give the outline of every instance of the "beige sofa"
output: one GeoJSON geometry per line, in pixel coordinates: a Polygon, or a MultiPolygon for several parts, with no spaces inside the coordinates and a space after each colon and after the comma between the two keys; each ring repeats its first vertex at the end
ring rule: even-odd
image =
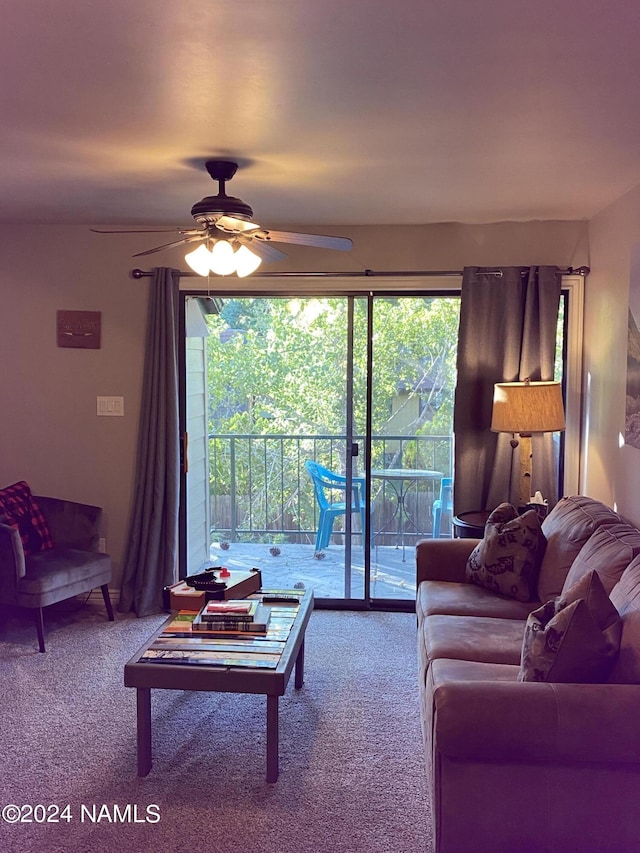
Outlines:
{"type": "Polygon", "coordinates": [[[481,851],[517,853],[524,851],[625,851],[640,851],[640,532],[608,507],[586,496],[574,496],[561,499],[541,525],[547,543],[538,577],[536,601],[515,601],[466,581],[465,565],[478,539],[425,540],[417,544],[417,603],[420,706],[434,834],[434,849],[440,853],[481,851]],[[561,683],[518,681],[526,616],[573,584],[594,568],[623,620],[620,648],[606,683],[561,683]]]}

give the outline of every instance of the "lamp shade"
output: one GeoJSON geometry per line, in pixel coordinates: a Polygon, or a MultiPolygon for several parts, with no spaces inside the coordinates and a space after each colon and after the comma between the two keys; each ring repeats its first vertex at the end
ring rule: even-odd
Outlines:
{"type": "Polygon", "coordinates": [[[210,267],[211,271],[219,275],[228,275],[234,272],[236,268],[236,264],[233,247],[230,243],[224,240],[217,240],[211,251],[211,258],[210,267]]]}
{"type": "Polygon", "coordinates": [[[245,277],[255,271],[262,263],[262,259],[245,245],[241,245],[239,249],[235,253],[235,262],[238,277],[245,277]]]}
{"type": "Polygon", "coordinates": [[[491,430],[496,432],[518,433],[525,436],[534,433],[561,431],[565,429],[565,417],[560,383],[548,381],[541,382],[513,382],[495,383],[494,392],[491,430]]]}
{"type": "Polygon", "coordinates": [[[210,270],[211,254],[203,242],[196,249],[186,254],[185,259],[191,268],[198,274],[202,276],[207,276],[210,270]]]}

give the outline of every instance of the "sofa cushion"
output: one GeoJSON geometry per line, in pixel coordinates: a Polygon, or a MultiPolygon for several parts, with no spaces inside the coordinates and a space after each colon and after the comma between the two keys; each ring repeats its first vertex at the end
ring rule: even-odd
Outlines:
{"type": "Polygon", "coordinates": [[[441,614],[465,616],[483,616],[499,618],[525,620],[530,612],[539,606],[540,601],[522,602],[497,595],[493,592],[469,583],[455,583],[444,581],[423,581],[418,588],[416,603],[416,611],[421,618],[433,614],[441,614]]]}
{"type": "Polygon", "coordinates": [[[520,663],[525,621],[477,616],[432,615],[423,620],[421,627],[427,660],[432,661],[442,658],[514,665],[518,666],[520,663]]]}
{"type": "Polygon", "coordinates": [[[32,555],[25,560],[26,575],[18,580],[16,599],[19,605],[28,607],[48,605],[81,594],[110,582],[111,578],[111,559],[108,554],[65,548],[32,555]]]}
{"type": "Polygon", "coordinates": [[[53,541],[46,520],[32,494],[28,482],[20,481],[0,490],[0,518],[6,524],[13,527],[19,531],[24,554],[27,556],[53,547],[53,541]]]}
{"type": "Polygon", "coordinates": [[[486,523],[484,537],[472,552],[467,562],[466,571],[467,580],[501,595],[521,601],[528,601],[535,597],[538,570],[544,549],[544,541],[538,517],[534,509],[519,516],[514,507],[507,503],[502,503],[490,515],[486,523]]]}
{"type": "Polygon", "coordinates": [[[547,602],[528,617],[524,634],[519,681],[543,681],[573,683],[592,683],[605,681],[609,675],[619,649],[622,626],[620,616],[610,600],[596,571],[592,571],[556,600],[547,602]]]}
{"type": "MultiPolygon", "coordinates": [[[[468,685],[472,689],[478,684],[488,683],[494,685],[498,682],[506,682],[517,686],[518,666],[450,659],[435,659],[420,682],[423,686],[421,691],[420,714],[429,775],[432,780],[435,770],[431,765],[434,757],[433,739],[438,725],[442,722],[446,722],[447,717],[443,706],[447,704],[446,697],[451,685],[468,685]]],[[[473,729],[473,692],[467,705],[467,713],[466,728],[473,729]]]]}
{"type": "Polygon", "coordinates": [[[610,595],[610,599],[620,614],[622,621],[622,633],[620,643],[620,649],[609,678],[610,683],[627,684],[640,684],[640,555],[630,565],[624,572],[619,582],[613,589],[610,595]]]}
{"type": "Polygon", "coordinates": [[[607,593],[617,584],[626,568],[640,552],[640,531],[625,522],[605,527],[598,527],[588,539],[576,557],[567,575],[563,589],[569,589],[591,571],[596,570],[607,593]]]}
{"type": "Polygon", "coordinates": [[[597,527],[609,526],[620,523],[621,519],[611,508],[589,497],[579,495],[562,498],[555,506],[542,523],[542,529],[546,542],[546,548],[540,568],[537,591],[540,601],[545,602],[560,595],[568,572],[579,552],[597,527]]]}
{"type": "MultiPolygon", "coordinates": [[[[512,666],[442,659],[434,661],[423,691],[425,701],[421,707],[432,723],[431,731],[440,751],[457,758],[482,758],[495,767],[502,765],[502,788],[493,788],[489,794],[499,799],[511,785],[516,766],[521,763],[525,780],[539,762],[554,761],[545,774],[542,803],[548,793],[548,784],[563,764],[574,761],[574,772],[568,775],[582,803],[588,789],[588,782],[598,763],[622,762],[630,775],[609,776],[612,787],[607,800],[612,804],[619,799],[618,786],[626,786],[637,773],[636,766],[640,758],[640,739],[637,733],[637,692],[634,687],[592,684],[517,683],[518,668],[512,666]]],[[[595,846],[540,846],[538,836],[530,836],[531,844],[498,848],[511,851],[571,850],[625,853],[638,847],[606,844],[595,846]]],[[[477,765],[469,763],[461,766],[461,773],[473,782],[479,779],[477,765]]],[[[495,846],[467,847],[461,849],[496,850],[495,846]]],[[[637,834],[637,822],[630,821],[637,834]]],[[[486,779],[487,765],[481,771],[486,779]]]]}

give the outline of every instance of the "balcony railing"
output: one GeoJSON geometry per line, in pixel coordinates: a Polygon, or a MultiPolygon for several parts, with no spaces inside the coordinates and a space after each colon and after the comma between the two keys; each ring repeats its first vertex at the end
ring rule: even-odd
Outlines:
{"type": "MultiPolygon", "coordinates": [[[[317,529],[318,511],[311,480],[304,466],[306,459],[312,459],[337,472],[344,473],[346,442],[345,435],[301,435],[209,434],[209,463],[212,540],[238,542],[308,543],[313,541],[317,529]]],[[[440,482],[436,479],[413,482],[405,493],[403,510],[399,515],[398,494],[392,482],[372,480],[371,496],[374,509],[373,525],[377,544],[396,544],[400,532],[408,542],[431,534],[432,502],[439,496],[440,482]]],[[[405,468],[434,470],[445,476],[452,476],[452,436],[417,436],[387,435],[373,438],[371,448],[372,468],[405,468]]],[[[364,473],[363,455],[356,457],[354,474],[364,473]]],[[[356,436],[354,440],[363,450],[365,438],[356,436]]],[[[340,535],[340,523],[336,522],[333,534],[340,535]]],[[[355,533],[358,522],[354,520],[355,533]]]]}

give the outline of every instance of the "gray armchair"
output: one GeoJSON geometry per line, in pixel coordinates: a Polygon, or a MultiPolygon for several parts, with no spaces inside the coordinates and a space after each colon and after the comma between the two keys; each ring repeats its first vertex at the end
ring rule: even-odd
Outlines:
{"type": "Polygon", "coordinates": [[[45,652],[43,612],[44,607],[89,591],[100,586],[109,620],[114,620],[108,585],[111,579],[111,557],[98,551],[101,508],[49,497],[33,496],[46,524],[53,546],[25,555],[23,518],[19,527],[8,518],[0,516],[0,604],[21,606],[34,609],[40,652],[45,652]]]}

